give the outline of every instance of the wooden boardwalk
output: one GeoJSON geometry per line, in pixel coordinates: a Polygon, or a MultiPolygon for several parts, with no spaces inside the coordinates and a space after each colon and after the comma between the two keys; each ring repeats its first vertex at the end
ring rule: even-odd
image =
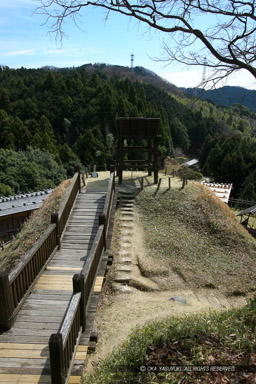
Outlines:
{"type": "MultiPolygon", "coordinates": [[[[49,353],[48,342],[51,334],[57,332],[59,328],[73,292],[72,287],[72,278],[74,274],[80,272],[92,244],[99,225],[99,215],[103,210],[106,192],[87,191],[82,190],[76,200],[65,230],[61,245],[61,249],[57,251],[18,314],[14,326],[10,330],[0,334],[0,383],[51,383],[49,353]]],[[[89,334],[87,330],[87,335],[82,336],[80,343],[77,349],[73,366],[78,367],[70,377],[69,383],[79,383],[82,364],[86,356],[89,339],[89,334]]],[[[101,288],[103,277],[98,277],[94,287],[96,294],[101,288]]],[[[92,308],[94,303],[92,299],[92,308]]]]}

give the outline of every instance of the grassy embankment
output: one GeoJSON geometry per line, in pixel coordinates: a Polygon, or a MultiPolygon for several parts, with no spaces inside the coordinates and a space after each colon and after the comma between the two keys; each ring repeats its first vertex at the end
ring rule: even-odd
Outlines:
{"type": "Polygon", "coordinates": [[[32,247],[39,238],[48,227],[51,222],[51,213],[58,211],[61,202],[64,197],[66,191],[71,182],[71,179],[63,182],[57,187],[43,203],[41,207],[37,210],[33,212],[29,219],[24,224],[22,229],[17,235],[0,253],[0,271],[11,271],[32,247]]]}
{"type": "MultiPolygon", "coordinates": [[[[137,202],[143,221],[147,245],[150,252],[149,257],[154,258],[155,263],[176,271],[189,287],[196,289],[203,287],[220,290],[228,295],[237,295],[255,291],[256,281],[255,263],[256,257],[256,242],[238,222],[235,216],[226,205],[220,202],[211,191],[202,186],[190,184],[182,191],[172,189],[168,192],[160,189],[159,193],[154,196],[152,187],[147,188],[137,196],[137,202]]],[[[94,376],[88,379],[87,383],[171,383],[223,383],[227,382],[254,383],[255,373],[237,372],[220,373],[216,372],[206,373],[179,372],[141,373],[138,368],[142,365],[149,366],[157,364],[168,365],[213,365],[250,365],[256,363],[256,295],[244,308],[206,314],[169,318],[159,323],[154,322],[141,329],[136,329],[127,341],[107,358],[95,371],[94,376]]],[[[154,278],[159,282],[162,278],[164,284],[168,284],[168,275],[154,278]]]]}
{"type": "Polygon", "coordinates": [[[166,270],[172,269],[182,278],[189,287],[194,288],[204,287],[209,288],[217,288],[228,294],[243,294],[256,288],[256,273],[255,269],[256,253],[256,242],[240,224],[231,210],[223,203],[206,187],[190,183],[183,191],[173,189],[169,192],[163,191],[154,196],[151,190],[147,189],[136,198],[143,220],[147,243],[150,250],[150,256],[164,265],[166,270]]]}

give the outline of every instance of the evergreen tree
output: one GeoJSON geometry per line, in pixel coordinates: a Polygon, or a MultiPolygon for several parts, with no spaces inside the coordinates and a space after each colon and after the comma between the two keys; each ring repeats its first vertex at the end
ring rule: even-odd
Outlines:
{"type": "Polygon", "coordinates": [[[140,116],[145,117],[147,117],[148,110],[147,105],[146,93],[144,88],[145,87],[141,86],[139,92],[138,105],[138,109],[140,116]]]}
{"type": "Polygon", "coordinates": [[[122,95],[119,97],[117,109],[117,113],[119,117],[128,117],[129,115],[129,103],[127,99],[123,96],[122,95]]]}
{"type": "Polygon", "coordinates": [[[30,132],[26,126],[22,122],[18,117],[14,117],[16,118],[12,121],[11,127],[11,130],[13,133],[15,137],[15,147],[21,149],[21,150],[25,150],[27,146],[28,146],[30,142],[31,144],[32,136],[30,132]]]}
{"type": "Polygon", "coordinates": [[[88,129],[84,134],[80,134],[80,135],[73,146],[74,151],[81,160],[84,165],[87,166],[90,164],[92,165],[97,163],[99,159],[96,156],[96,152],[99,151],[101,152],[100,164],[98,165],[104,165],[106,161],[106,151],[105,147],[94,135],[91,129],[88,129]]]}
{"type": "Polygon", "coordinates": [[[137,107],[138,101],[137,92],[135,87],[133,83],[130,87],[129,92],[129,97],[128,99],[129,101],[132,105],[137,107]]]}
{"type": "Polygon", "coordinates": [[[0,109],[1,109],[7,112],[7,113],[11,113],[12,109],[11,103],[9,97],[7,90],[4,88],[3,87],[0,91],[0,109]]]}
{"type": "Polygon", "coordinates": [[[52,72],[48,72],[45,79],[43,83],[43,89],[47,91],[52,91],[53,93],[56,89],[56,80],[54,74],[52,72]]]}
{"type": "Polygon", "coordinates": [[[55,153],[56,151],[56,141],[53,129],[51,124],[47,117],[43,115],[40,119],[39,122],[40,128],[41,144],[40,148],[43,149],[45,149],[52,153],[55,153]]]}
{"type": "Polygon", "coordinates": [[[171,134],[174,146],[175,147],[180,147],[184,150],[188,150],[190,146],[190,141],[187,130],[186,126],[182,123],[181,122],[178,118],[174,117],[171,121],[171,125],[170,123],[171,129],[171,134]]]}
{"type": "Polygon", "coordinates": [[[240,199],[252,201],[256,202],[256,195],[255,188],[255,184],[251,182],[249,182],[244,188],[242,192],[239,196],[240,199]]]}
{"type": "Polygon", "coordinates": [[[106,137],[109,133],[113,133],[115,128],[115,118],[117,102],[115,94],[111,84],[108,80],[104,85],[103,90],[101,97],[101,106],[100,110],[101,122],[103,128],[104,136],[106,137]]]}
{"type": "MultiPolygon", "coordinates": [[[[201,148],[199,159],[201,168],[203,168],[207,160],[209,153],[210,149],[214,146],[214,141],[211,135],[209,134],[204,141],[201,148]]],[[[208,171],[207,174],[208,176],[208,171]]]]}

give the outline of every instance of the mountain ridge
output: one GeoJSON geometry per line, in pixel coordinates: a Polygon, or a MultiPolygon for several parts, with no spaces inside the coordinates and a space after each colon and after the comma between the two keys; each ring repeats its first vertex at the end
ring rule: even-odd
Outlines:
{"type": "MultiPolygon", "coordinates": [[[[61,68],[50,65],[46,65],[40,68],[43,70],[54,72],[61,72],[70,70],[85,70],[88,74],[92,74],[95,70],[101,72],[104,76],[109,77],[117,76],[123,79],[128,78],[133,82],[137,81],[141,82],[145,82],[158,87],[163,90],[180,96],[188,96],[195,97],[212,102],[218,106],[230,107],[234,104],[239,104],[249,109],[250,112],[256,113],[256,90],[251,90],[238,86],[225,86],[217,89],[205,90],[202,88],[190,88],[178,87],[149,69],[139,66],[133,68],[126,66],[102,63],[88,63],[77,67],[65,67],[61,68]]],[[[9,67],[4,65],[0,65],[1,70],[9,69],[9,67]]]]}
{"type": "Polygon", "coordinates": [[[201,88],[181,88],[185,96],[193,96],[198,97],[203,100],[211,101],[220,106],[230,107],[235,104],[239,104],[244,106],[254,113],[256,112],[256,90],[249,90],[245,88],[238,86],[225,86],[220,88],[209,90],[205,90],[201,88]]]}

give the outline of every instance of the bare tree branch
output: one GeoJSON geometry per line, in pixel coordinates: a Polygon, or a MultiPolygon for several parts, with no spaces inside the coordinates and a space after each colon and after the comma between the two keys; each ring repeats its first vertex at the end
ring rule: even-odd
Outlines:
{"type": "Polygon", "coordinates": [[[56,34],[57,38],[62,39],[65,20],[69,18],[76,23],[80,10],[85,7],[99,7],[104,9],[108,12],[113,11],[133,18],[153,29],[158,30],[171,39],[172,45],[175,39],[178,43],[175,48],[168,43],[164,45],[166,60],[180,62],[187,65],[204,65],[204,59],[207,55],[206,65],[210,68],[214,68],[218,71],[225,72],[227,76],[240,69],[247,69],[256,80],[256,0],[249,1],[241,0],[114,0],[94,0],[90,1],[80,0],[36,0],[39,4],[36,12],[44,15],[46,23],[50,23],[52,32],[56,34]],[[208,17],[211,24],[206,27],[199,25],[203,17],[208,17]],[[203,49],[198,50],[198,42],[203,49]],[[189,50],[195,46],[195,50],[189,50]]]}

